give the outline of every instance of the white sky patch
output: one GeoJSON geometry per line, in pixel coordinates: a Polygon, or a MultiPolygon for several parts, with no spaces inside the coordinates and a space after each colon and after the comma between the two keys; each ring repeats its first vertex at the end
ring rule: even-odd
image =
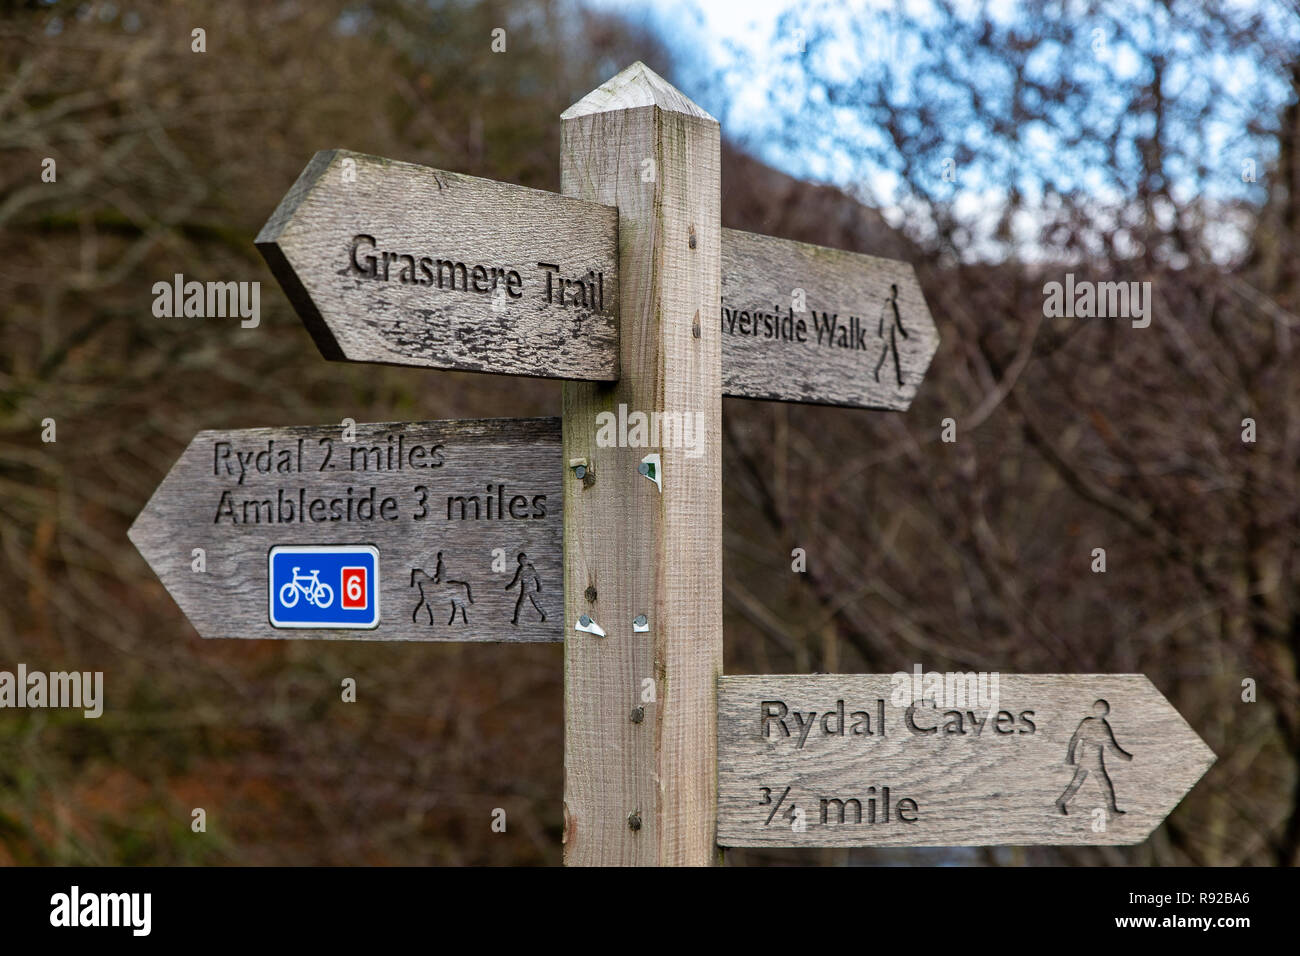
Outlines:
{"type": "MultiPolygon", "coordinates": [[[[724,135],[765,161],[794,176],[831,183],[880,206],[887,220],[896,225],[916,220],[906,208],[906,186],[896,171],[867,167],[860,152],[829,144],[810,122],[807,135],[788,142],[777,133],[778,119],[812,109],[829,113],[835,108],[799,85],[792,58],[799,31],[801,4],[794,0],[653,0],[637,6],[623,0],[586,0],[594,8],[619,13],[656,31],[676,56],[681,87],[722,122],[724,135]]],[[[1027,128],[1021,146],[995,140],[977,123],[960,134],[962,142],[976,153],[1002,154],[1017,147],[1037,156],[1059,156],[1060,161],[1046,169],[1037,166],[1021,185],[1025,208],[1013,224],[1013,245],[1023,241],[1032,247],[1039,227],[1044,181],[1071,193],[1083,192],[1104,209],[1121,196],[1101,144],[1092,150],[1081,144],[1068,158],[1060,153],[1065,127],[1027,128]]],[[[1212,177],[1206,189],[1221,181],[1223,196],[1240,195],[1242,160],[1255,159],[1261,179],[1270,156],[1229,156],[1229,144],[1251,116],[1272,107],[1276,91],[1249,52],[1207,58],[1202,67],[1234,92],[1233,101],[1202,125],[1206,151],[1192,158],[1223,170],[1223,180],[1212,177]]],[[[890,26],[901,23],[894,0],[860,0],[837,8],[819,7],[815,14],[820,28],[843,21],[879,23],[879,50],[861,51],[848,40],[819,45],[817,66],[831,76],[849,81],[884,63],[890,65],[896,80],[894,92],[901,102],[909,99],[909,64],[917,61],[916,37],[890,26]],[[874,65],[859,61],[869,53],[874,65]]],[[[1054,73],[1068,57],[1078,76],[1096,85],[1095,108],[1118,114],[1118,100],[1107,95],[1106,84],[1140,76],[1148,67],[1137,47],[1102,23],[1099,38],[1087,27],[1090,3],[1073,0],[1090,60],[1078,60],[1079,50],[1052,44],[1031,60],[1030,69],[1054,73]]],[[[969,168],[958,168],[952,198],[963,220],[969,215],[973,234],[986,237],[971,243],[970,253],[1005,258],[1008,246],[991,238],[1006,197],[1003,183],[990,183],[977,162],[969,168]]],[[[975,16],[983,9],[1004,24],[1026,16],[1025,5],[1015,0],[958,0],[957,14],[975,16]]],[[[852,108],[829,118],[837,132],[855,135],[865,144],[879,137],[878,131],[863,128],[852,108]]],[[[1206,82],[1193,63],[1185,63],[1167,77],[1175,92],[1206,82]]],[[[904,14],[934,24],[941,15],[931,0],[901,0],[904,14]]],[[[1162,32],[1164,15],[1153,3],[1150,24],[1138,16],[1128,24],[1138,42],[1148,42],[1152,27],[1162,32]]],[[[1241,217],[1232,215],[1219,232],[1230,257],[1241,248],[1242,237],[1233,235],[1241,217]]],[[[1268,0],[1235,0],[1231,5],[1276,16],[1268,0]]],[[[1127,141],[1146,131],[1129,117],[1121,119],[1127,141]]],[[[1020,246],[1016,254],[1032,258],[1034,249],[1020,246]]],[[[1169,167],[1175,175],[1195,172],[1169,167]]],[[[1207,205],[1212,197],[1195,197],[1207,205]]]]}

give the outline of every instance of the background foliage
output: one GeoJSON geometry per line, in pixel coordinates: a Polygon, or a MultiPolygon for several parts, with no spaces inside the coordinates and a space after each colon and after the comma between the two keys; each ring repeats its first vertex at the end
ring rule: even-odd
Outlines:
{"type": "MultiPolygon", "coordinates": [[[[559,414],[556,383],[324,362],[254,249],[251,239],[315,150],[340,147],[556,190],[560,111],[636,58],[674,79],[674,59],[659,37],[619,17],[560,2],[162,2],[9,7],[0,25],[0,489],[0,668],[104,670],[107,705],[99,721],[62,711],[0,711],[0,863],[279,864],[557,863],[561,857],[562,681],[561,647],[200,641],[126,538],[126,528],[196,430],[282,424],[559,414]],[[151,284],[179,272],[198,280],[261,280],[263,324],[153,318],[151,284]],[[342,678],[357,678],[358,703],[339,701],[342,678]],[[57,419],[58,443],[40,443],[42,418],[57,419]],[[508,53],[489,51],[495,26],[508,29],[508,53]],[[508,833],[490,832],[494,807],[507,809],[508,833]],[[189,51],[193,27],[207,30],[207,53],[189,51]],[[39,181],[45,156],[57,160],[57,184],[39,181]],[[207,833],[190,832],[193,807],[207,810],[207,833]]],[[[990,265],[937,170],[953,91],[987,86],[992,63],[1036,83],[1021,32],[935,26],[934,41],[976,54],[927,100],[823,72],[815,10],[782,113],[796,141],[836,118],[839,131],[889,130],[845,147],[905,171],[896,200],[913,212],[900,230],[838,190],[789,179],[734,148],[724,150],[724,225],[915,261],[944,341],[913,409],[904,415],[728,400],[724,412],[726,670],[736,673],[929,669],[1146,673],[1220,756],[1216,766],[1147,843],[1134,848],[729,852],[731,862],[874,862],[1295,864],[1300,861],[1300,387],[1295,357],[1300,301],[1300,68],[1283,35],[1162,6],[1188,30],[1207,29],[1229,51],[1256,45],[1291,104],[1256,126],[1277,147],[1261,158],[1259,191],[1227,197],[1248,238],[1246,254],[1220,262],[1202,194],[1215,169],[1197,168],[1201,192],[1182,196],[1168,185],[1196,144],[1159,131],[1196,125],[1194,116],[1162,124],[1169,72],[1152,64],[1194,54],[1151,41],[1144,70],[1123,86],[1140,141],[1081,130],[1123,229],[1084,193],[1063,189],[1043,232],[1051,261],[1022,259],[1011,242],[990,265]],[[1069,269],[1097,280],[1151,280],[1156,297],[1153,325],[1042,318],[1042,284],[1069,269]],[[790,573],[791,548],[807,549],[808,574],[790,573]],[[1094,547],[1108,551],[1107,574],[1089,572],[1094,547]],[[1257,420],[1258,443],[1241,442],[1242,418],[1257,420]],[[1242,679],[1258,681],[1258,703],[1241,702],[1242,679]],[[957,443],[938,441],[945,417],[957,421],[957,443]]],[[[1014,157],[1025,116],[973,100],[999,169],[1014,157]]],[[[1025,98],[1080,96],[1088,77],[1025,98]]],[[[1062,124],[1075,112],[1043,107],[1033,121],[1062,124]]],[[[1047,26],[1064,43],[1070,24],[1058,16],[1047,26]]]]}

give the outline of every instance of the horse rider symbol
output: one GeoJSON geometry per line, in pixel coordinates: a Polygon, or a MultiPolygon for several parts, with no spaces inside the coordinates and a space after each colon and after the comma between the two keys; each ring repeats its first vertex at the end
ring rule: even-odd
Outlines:
{"type": "Polygon", "coordinates": [[[431,576],[421,569],[412,568],[410,586],[418,588],[420,597],[413,611],[412,618],[413,623],[417,623],[418,613],[422,607],[426,610],[429,626],[433,623],[433,601],[447,600],[450,604],[451,614],[447,625],[454,624],[459,609],[463,624],[467,623],[466,606],[473,603],[471,588],[467,581],[447,579],[441,551],[437,552],[435,573],[431,576]]]}

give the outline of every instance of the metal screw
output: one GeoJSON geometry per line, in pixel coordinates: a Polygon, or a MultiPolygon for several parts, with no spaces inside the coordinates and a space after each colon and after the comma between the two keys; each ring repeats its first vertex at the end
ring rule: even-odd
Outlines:
{"type": "Polygon", "coordinates": [[[631,713],[630,718],[633,723],[640,724],[644,719],[645,711],[644,706],[639,706],[634,707],[631,713]]]}
{"type": "Polygon", "coordinates": [[[587,469],[585,465],[579,465],[574,468],[575,477],[580,480],[584,479],[587,473],[587,469]]]}
{"type": "Polygon", "coordinates": [[[639,831],[642,825],[642,823],[639,811],[633,811],[628,817],[628,826],[634,831],[639,831]]]}
{"type": "Polygon", "coordinates": [[[591,634],[600,638],[605,638],[606,632],[588,615],[584,614],[579,617],[578,621],[575,625],[575,630],[591,634]]]}
{"type": "Polygon", "coordinates": [[[589,585],[584,592],[585,597],[588,602],[593,603],[597,600],[597,591],[594,586],[589,585]]]}
{"type": "Polygon", "coordinates": [[[634,626],[634,632],[648,632],[648,620],[646,614],[640,614],[634,618],[633,624],[634,626]]]}

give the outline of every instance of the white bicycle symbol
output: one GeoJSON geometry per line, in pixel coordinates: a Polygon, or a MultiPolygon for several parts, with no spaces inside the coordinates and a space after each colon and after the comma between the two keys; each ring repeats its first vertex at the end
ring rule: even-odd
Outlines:
{"type": "Polygon", "coordinates": [[[329,585],[319,581],[319,569],[313,569],[310,575],[301,575],[299,566],[294,566],[293,571],[293,580],[282,585],[279,596],[281,604],[286,608],[292,608],[297,604],[300,594],[305,597],[308,603],[320,608],[328,608],[333,600],[333,592],[329,585]]]}

